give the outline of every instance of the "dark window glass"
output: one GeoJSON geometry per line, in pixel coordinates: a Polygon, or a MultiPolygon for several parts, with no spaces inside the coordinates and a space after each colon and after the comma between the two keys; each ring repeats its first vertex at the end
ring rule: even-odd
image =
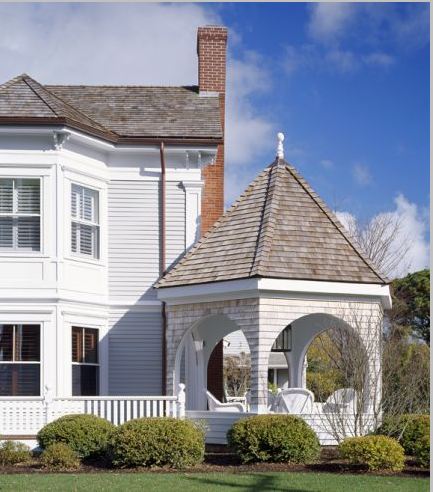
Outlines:
{"type": "Polygon", "coordinates": [[[14,325],[0,325],[0,361],[13,361],[13,335],[14,325]]]}
{"type": "Polygon", "coordinates": [[[0,364],[0,396],[40,396],[40,364],[21,364],[0,364]]]}
{"type": "Polygon", "coordinates": [[[99,394],[99,367],[94,365],[77,364],[72,366],[72,392],[73,396],[94,396],[99,394]]]}
{"type": "Polygon", "coordinates": [[[0,325],[0,361],[5,362],[0,364],[0,396],[40,396],[40,325],[0,325]],[[37,363],[23,364],[19,362],[35,362],[37,363]]]}
{"type": "Polygon", "coordinates": [[[72,327],[72,392],[73,396],[94,396],[99,394],[99,377],[98,354],[98,330],[94,329],[78,327],[72,327]]]}

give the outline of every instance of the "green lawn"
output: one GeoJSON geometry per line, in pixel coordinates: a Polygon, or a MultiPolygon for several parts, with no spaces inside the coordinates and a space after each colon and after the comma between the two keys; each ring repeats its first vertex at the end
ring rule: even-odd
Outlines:
{"type": "Polygon", "coordinates": [[[420,492],[429,490],[429,480],[425,478],[406,478],[360,475],[317,473],[294,473],[267,473],[233,474],[212,473],[204,474],[172,473],[117,473],[71,474],[20,474],[0,476],[0,491],[54,491],[58,492],[73,491],[104,491],[126,491],[167,492],[221,491],[242,492],[246,491],[275,492],[285,491],[304,492],[337,492],[341,491],[360,492],[400,492],[420,492]]]}

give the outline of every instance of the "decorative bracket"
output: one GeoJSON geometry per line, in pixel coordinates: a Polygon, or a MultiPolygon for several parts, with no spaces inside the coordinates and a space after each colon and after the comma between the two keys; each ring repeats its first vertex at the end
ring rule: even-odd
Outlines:
{"type": "Polygon", "coordinates": [[[62,149],[64,145],[70,137],[71,133],[64,131],[54,131],[53,134],[54,145],[54,149],[58,151],[62,149]]]}

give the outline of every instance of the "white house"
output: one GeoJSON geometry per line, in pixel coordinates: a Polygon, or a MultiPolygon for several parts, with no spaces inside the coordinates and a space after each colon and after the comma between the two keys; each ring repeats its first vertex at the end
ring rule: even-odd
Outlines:
{"type": "MultiPolygon", "coordinates": [[[[198,28],[198,86],[186,87],[99,86],[44,85],[24,74],[0,85],[0,432],[4,435],[32,436],[50,417],[74,411],[92,411],[118,422],[139,415],[164,415],[172,413],[179,383],[186,383],[187,409],[191,412],[206,411],[205,387],[220,398],[222,386],[222,338],[241,329],[249,343],[252,362],[251,411],[266,412],[266,387],[269,353],[276,338],[289,327],[293,350],[286,357],[290,367],[290,386],[301,386],[304,354],[312,337],[338,320],[350,326],[349,311],[354,307],[375,317],[374,331],[362,328],[358,335],[379,341],[383,311],[390,303],[387,281],[361,253],[336,219],[296,171],[283,160],[281,143],[277,160],[263,171],[228,212],[213,225],[223,211],[225,71],[226,28],[212,27],[198,28]]],[[[376,371],[380,359],[376,353],[370,361],[376,371]]]]}

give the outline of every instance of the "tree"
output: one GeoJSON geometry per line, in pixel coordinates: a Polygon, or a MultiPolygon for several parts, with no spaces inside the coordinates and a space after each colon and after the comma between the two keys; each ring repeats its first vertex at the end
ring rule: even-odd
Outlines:
{"type": "Polygon", "coordinates": [[[407,271],[410,266],[408,255],[411,245],[411,238],[403,234],[403,224],[402,219],[392,213],[381,213],[372,218],[369,222],[359,222],[356,218],[349,214],[344,214],[344,225],[361,249],[379,270],[389,278],[393,278],[402,273],[407,271]]]}
{"type": "Polygon", "coordinates": [[[390,322],[395,329],[400,328],[400,330],[410,330],[410,334],[430,345],[430,273],[428,269],[424,270],[410,274],[401,279],[393,280],[392,287],[393,307],[388,315],[390,322]]]}
{"type": "Polygon", "coordinates": [[[229,355],[224,357],[224,365],[223,369],[224,383],[228,396],[243,397],[250,386],[250,380],[251,366],[250,355],[242,352],[238,355],[229,355]]]}

